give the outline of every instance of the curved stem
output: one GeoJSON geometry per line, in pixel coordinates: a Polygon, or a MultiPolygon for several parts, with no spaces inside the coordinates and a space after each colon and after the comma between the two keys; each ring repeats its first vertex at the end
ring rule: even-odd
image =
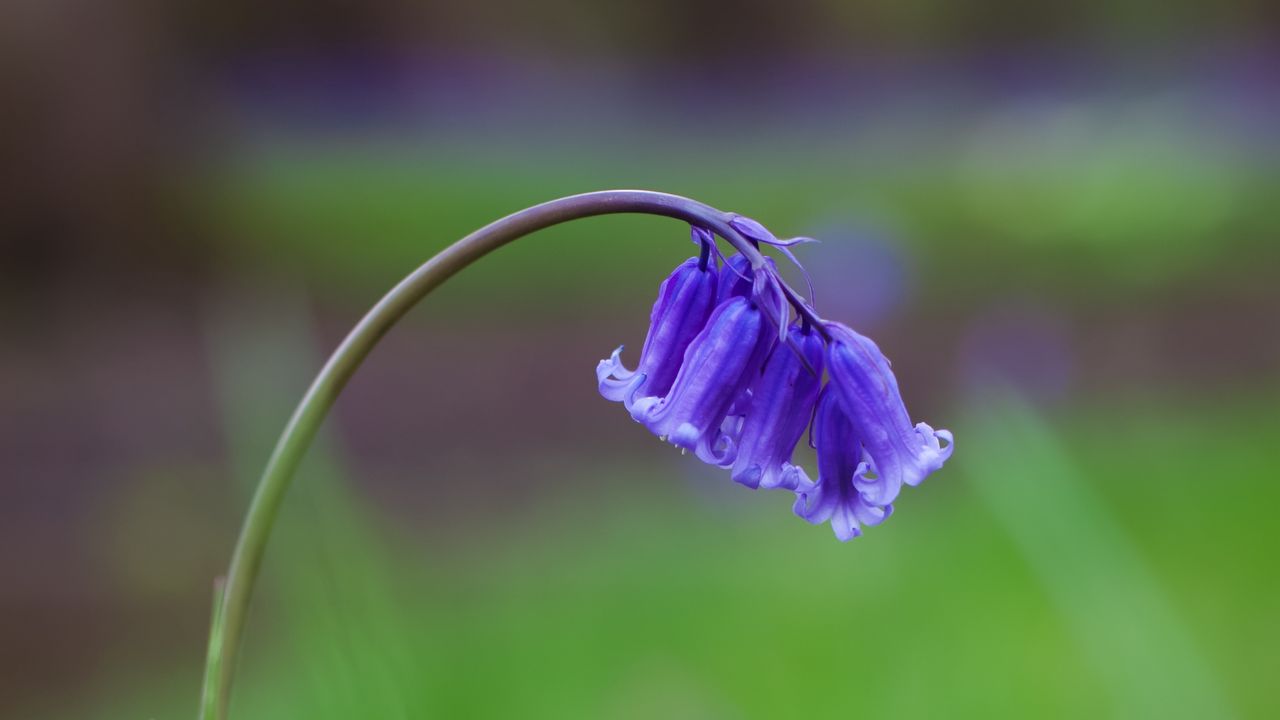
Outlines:
{"type": "MultiPolygon", "coordinates": [[[[495,249],[532,232],[577,218],[618,213],[643,213],[672,217],[711,229],[723,237],[758,268],[765,262],[759,251],[727,223],[729,215],[701,203],[677,195],[637,190],[614,190],[570,196],[528,208],[491,223],[447,247],[395,286],[361,319],[327,361],[297,407],[277,443],[258,484],[234,550],[211,635],[201,715],[221,720],[227,716],[230,689],[254,582],[274,520],[294,472],[339,393],[378,341],[410,308],[451,276],[495,249]]],[[[789,287],[782,286],[799,314],[816,322],[816,316],[789,287]]]]}

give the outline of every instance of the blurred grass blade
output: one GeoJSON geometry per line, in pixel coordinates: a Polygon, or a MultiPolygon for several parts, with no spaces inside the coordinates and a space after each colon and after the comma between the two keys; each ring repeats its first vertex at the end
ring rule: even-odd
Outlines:
{"type": "Polygon", "coordinates": [[[1068,451],[1057,442],[1052,431],[1032,408],[1013,394],[995,394],[970,404],[981,409],[965,423],[965,453],[975,459],[969,480],[1010,535],[1046,588],[1071,633],[1110,696],[1117,717],[1170,717],[1223,718],[1233,717],[1215,674],[1198,652],[1189,631],[1122,526],[1075,468],[1068,451]]]}
{"type": "Polygon", "coordinates": [[[219,577],[213,582],[213,592],[209,643],[206,667],[207,671],[202,688],[200,718],[204,720],[215,716],[216,693],[214,681],[220,671],[221,663],[221,644],[219,639],[222,634],[225,578],[219,577]]]}

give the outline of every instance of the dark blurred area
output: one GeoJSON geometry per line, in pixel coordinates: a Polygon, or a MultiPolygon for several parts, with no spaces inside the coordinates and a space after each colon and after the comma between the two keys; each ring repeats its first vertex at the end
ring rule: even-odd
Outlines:
{"type": "Polygon", "coordinates": [[[131,717],[194,714],[212,579],[223,571],[249,491],[287,415],[329,351],[382,292],[444,245],[499,216],[559,195],[621,186],[668,190],[758,218],[781,235],[813,234],[824,242],[799,249],[815,279],[819,308],[874,335],[892,359],[913,414],[957,432],[956,462],[904,501],[892,522],[847,546],[787,515],[786,500],[750,493],[673,457],[595,393],[590,369],[621,341],[638,349],[657,283],[688,251],[683,227],[655,218],[602,218],[554,229],[495,254],[429,298],[378,349],[338,404],[326,439],[293,490],[242,669],[245,716],[788,717],[859,708],[891,715],[1270,717],[1280,709],[1268,676],[1280,638],[1272,527],[1280,356],[1280,5],[1259,2],[1193,3],[650,2],[186,4],[15,0],[0,29],[0,554],[0,716],[131,717]],[[832,697],[794,699],[816,676],[832,697]],[[801,622],[783,606],[824,616],[801,622]]]}

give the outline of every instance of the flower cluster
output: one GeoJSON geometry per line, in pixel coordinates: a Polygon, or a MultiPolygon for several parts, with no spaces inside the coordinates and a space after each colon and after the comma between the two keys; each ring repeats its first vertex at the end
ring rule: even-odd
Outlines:
{"type": "MultiPolygon", "coordinates": [[[[902,484],[915,485],[942,466],[953,450],[952,433],[910,420],[889,362],[874,342],[840,323],[823,320],[784,283],[772,261],[761,254],[721,256],[710,230],[695,226],[691,232],[702,253],[683,262],[662,284],[650,317],[650,327],[635,370],[623,366],[620,347],[596,367],[599,390],[606,399],[622,403],[634,420],[665,441],[691,452],[706,463],[729,469],[733,480],[752,489],[784,489],[795,493],[794,513],[813,524],[830,523],[840,541],[859,536],[861,525],[876,525],[889,517],[902,484]],[[817,456],[817,480],[793,461],[794,450],[808,428],[817,456]]],[[[757,222],[734,214],[727,223],[756,247],[765,243],[795,260],[787,248],[799,240],[779,240],[757,222]]]]}

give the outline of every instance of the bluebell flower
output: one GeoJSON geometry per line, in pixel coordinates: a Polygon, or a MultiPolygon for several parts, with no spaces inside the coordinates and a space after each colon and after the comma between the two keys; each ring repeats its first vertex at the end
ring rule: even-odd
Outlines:
{"type": "Polygon", "coordinates": [[[686,349],[703,328],[716,303],[718,277],[715,267],[704,258],[691,258],[682,263],[661,285],[658,297],[651,311],[649,331],[642,349],[636,370],[628,370],[620,359],[622,346],[615,350],[609,358],[598,363],[596,374],[601,395],[612,401],[623,402],[630,411],[635,397],[662,397],[670,390],[680,369],[686,349]]]}
{"type": "Polygon", "coordinates": [[[821,393],[813,423],[813,443],[817,451],[819,480],[815,483],[807,482],[797,487],[794,513],[813,524],[830,523],[837,539],[847,541],[861,534],[860,525],[877,525],[892,513],[892,505],[872,503],[857,487],[865,477],[869,467],[861,441],[851,420],[844,410],[829,384],[821,393]]]}
{"type": "Polygon", "coordinates": [[[732,437],[724,431],[723,427],[731,409],[758,374],[775,338],[771,328],[758,307],[748,298],[734,297],[717,306],[701,333],[689,345],[678,374],[669,392],[663,397],[647,397],[636,399],[630,403],[633,418],[661,438],[679,447],[693,451],[704,462],[720,465],[732,462],[735,456],[735,447],[732,437]]]}
{"type": "Polygon", "coordinates": [[[821,337],[811,329],[792,326],[789,331],[789,342],[775,346],[763,370],[752,383],[740,425],[735,431],[738,437],[736,457],[731,470],[732,480],[753,488],[783,488],[793,490],[810,482],[803,469],[791,463],[794,449],[808,427],[821,384],[824,346],[821,337]],[[801,356],[809,363],[806,368],[801,356]]]}
{"type": "Polygon", "coordinates": [[[930,473],[942,467],[953,451],[953,438],[948,430],[935,430],[925,423],[912,424],[888,360],[874,342],[840,323],[828,322],[825,327],[830,336],[827,348],[826,361],[832,393],[838,398],[869,458],[874,475],[861,481],[866,487],[861,490],[879,504],[886,504],[896,497],[902,484],[917,485],[930,473]],[[948,442],[944,448],[940,439],[948,442]]]}
{"type": "Polygon", "coordinates": [[[715,249],[713,236],[707,228],[693,227],[693,240],[702,246],[702,256],[685,261],[664,283],[651,315],[651,326],[635,372],[623,366],[617,350],[596,368],[601,395],[624,404],[633,418],[662,439],[693,453],[704,462],[729,469],[732,480],[752,488],[784,488],[797,493],[793,512],[813,524],[830,523],[839,540],[848,540],[889,517],[903,485],[915,485],[943,465],[953,452],[952,433],[911,422],[890,365],[875,343],[843,325],[820,318],[809,301],[785,284],[772,260],[752,250],[766,244],[793,260],[808,284],[808,275],[788,249],[808,238],[780,240],[756,221],[732,214],[723,220],[737,233],[737,253],[725,258],[715,249]],[[817,481],[793,461],[795,447],[811,425],[811,442],[817,451],[817,481]],[[708,260],[711,255],[723,259],[723,268],[708,260]]]}

